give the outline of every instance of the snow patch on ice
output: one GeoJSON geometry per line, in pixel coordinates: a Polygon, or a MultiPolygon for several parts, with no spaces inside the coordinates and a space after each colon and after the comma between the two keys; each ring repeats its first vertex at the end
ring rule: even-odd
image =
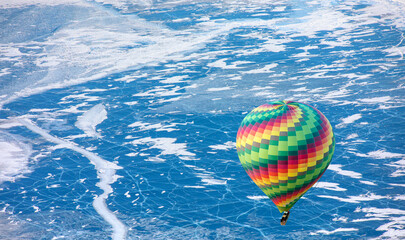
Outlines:
{"type": "Polygon", "coordinates": [[[216,150],[227,150],[236,148],[236,143],[231,141],[228,141],[223,144],[213,145],[209,146],[211,149],[216,150]]]}
{"type": "Polygon", "coordinates": [[[137,121],[129,125],[128,126],[128,127],[133,128],[137,128],[141,131],[145,131],[154,130],[158,132],[163,131],[170,132],[175,131],[179,131],[179,129],[175,127],[178,125],[183,125],[193,124],[193,122],[178,123],[170,122],[166,122],[166,121],[153,124],[151,123],[149,123],[137,121]]]}
{"type": "Polygon", "coordinates": [[[384,150],[376,150],[378,151],[373,151],[369,152],[366,154],[359,153],[355,153],[356,156],[364,157],[368,158],[379,159],[400,158],[401,158],[405,157],[405,154],[395,153],[388,152],[384,150]]]}
{"type": "Polygon", "coordinates": [[[192,186],[187,185],[185,186],[183,187],[185,188],[189,188],[200,189],[207,188],[204,186],[198,186],[200,185],[192,186]]]}
{"type": "Polygon", "coordinates": [[[56,1],[52,0],[13,0],[11,1],[0,1],[0,9],[15,8],[20,8],[25,7],[31,5],[35,5],[52,6],[64,4],[69,5],[80,5],[84,6],[88,5],[85,1],[79,0],[60,0],[56,1]]]}
{"type": "Polygon", "coordinates": [[[30,172],[29,166],[29,158],[32,152],[30,146],[22,143],[16,139],[11,135],[0,132],[0,184],[6,181],[11,181],[13,182],[17,179],[30,172]]]}
{"type": "Polygon", "coordinates": [[[385,165],[397,168],[398,169],[389,176],[394,177],[398,177],[405,176],[405,159],[401,159],[401,160],[394,162],[393,162],[386,164],[385,165]]]}
{"type": "Polygon", "coordinates": [[[271,64],[265,65],[264,67],[257,69],[250,70],[248,71],[244,71],[243,74],[251,74],[266,73],[270,73],[275,71],[271,70],[272,69],[278,66],[278,64],[277,63],[273,63],[271,64]]]}
{"type": "Polygon", "coordinates": [[[321,9],[313,12],[308,15],[301,18],[302,22],[290,24],[284,27],[286,31],[293,32],[298,32],[293,35],[298,36],[315,36],[317,32],[322,31],[332,31],[337,28],[343,28],[347,29],[351,27],[346,23],[350,20],[347,16],[340,12],[332,9],[321,9]]]}
{"type": "Polygon", "coordinates": [[[402,239],[403,236],[405,236],[405,232],[404,228],[405,224],[405,211],[400,209],[386,208],[379,208],[371,207],[369,208],[357,208],[354,212],[362,212],[366,213],[366,218],[358,219],[354,219],[353,222],[359,222],[380,220],[389,220],[389,222],[384,224],[380,226],[375,230],[379,231],[386,231],[376,239],[402,239]]]}
{"type": "Polygon", "coordinates": [[[359,137],[360,136],[356,133],[354,133],[350,134],[347,138],[346,136],[346,140],[347,140],[359,137]]]}
{"type": "Polygon", "coordinates": [[[390,96],[383,96],[385,97],[381,97],[369,98],[359,99],[359,101],[365,103],[370,104],[381,103],[385,103],[392,99],[390,96]]]}
{"type": "Polygon", "coordinates": [[[103,104],[97,104],[89,110],[82,115],[78,117],[77,121],[74,125],[85,132],[87,136],[92,137],[101,137],[100,133],[96,132],[96,126],[101,123],[106,119],[107,119],[107,112],[103,104]]]}
{"type": "Polygon", "coordinates": [[[361,118],[363,116],[360,114],[354,114],[354,115],[344,118],[341,119],[341,123],[340,123],[335,127],[338,128],[342,128],[349,124],[353,123],[361,118]]]}
{"type": "Polygon", "coordinates": [[[193,165],[183,165],[197,172],[194,174],[201,179],[201,182],[203,182],[203,185],[226,185],[228,180],[235,180],[231,178],[223,178],[219,179],[215,177],[215,173],[193,165]]]}
{"type": "Polygon", "coordinates": [[[216,179],[211,176],[206,176],[202,178],[201,181],[204,182],[204,185],[226,185],[227,183],[227,181],[226,180],[216,179]]]}
{"type": "Polygon", "coordinates": [[[246,62],[233,62],[233,64],[228,64],[224,61],[226,61],[226,59],[221,59],[214,62],[207,64],[207,66],[212,67],[214,67],[224,69],[238,69],[243,67],[238,67],[238,64],[242,63],[242,64],[246,62]]]}
{"type": "Polygon", "coordinates": [[[263,195],[264,196],[247,196],[248,199],[254,200],[258,200],[269,199],[267,196],[263,195]]]}
{"type": "Polygon", "coordinates": [[[315,232],[311,232],[310,235],[320,235],[318,234],[325,235],[330,235],[340,232],[349,232],[358,231],[358,229],[356,228],[338,228],[336,229],[331,231],[323,230],[319,230],[315,232]]]}
{"type": "Polygon", "coordinates": [[[187,144],[185,143],[176,143],[177,139],[175,138],[157,138],[145,137],[147,138],[136,139],[131,142],[129,142],[135,146],[140,145],[151,145],[150,149],[158,149],[162,150],[161,155],[174,155],[179,156],[180,159],[186,160],[190,160],[195,154],[191,152],[187,151],[187,144]]]}
{"type": "Polygon", "coordinates": [[[346,191],[347,189],[339,187],[339,184],[338,183],[324,182],[319,182],[314,185],[315,188],[321,188],[334,191],[346,191]]]}
{"type": "Polygon", "coordinates": [[[326,195],[317,195],[318,197],[325,198],[334,199],[342,202],[353,203],[359,203],[365,201],[370,201],[384,199],[390,198],[391,197],[377,195],[372,193],[368,193],[370,194],[365,194],[357,196],[349,196],[346,198],[334,196],[326,195]]]}
{"type": "Polygon", "coordinates": [[[184,82],[183,79],[185,79],[189,77],[188,75],[183,75],[185,76],[177,76],[171,77],[161,81],[159,82],[167,84],[180,83],[184,82]]]}
{"type": "Polygon", "coordinates": [[[362,174],[353,171],[345,170],[342,169],[342,165],[338,164],[330,164],[328,168],[328,169],[336,172],[341,175],[359,179],[362,178],[362,174]]]}
{"type": "Polygon", "coordinates": [[[377,186],[378,185],[373,182],[364,180],[363,180],[358,181],[364,184],[373,186],[377,186]]]}
{"type": "Polygon", "coordinates": [[[215,92],[229,90],[232,88],[228,86],[224,87],[216,88],[208,88],[207,91],[210,92],[215,92]]]}

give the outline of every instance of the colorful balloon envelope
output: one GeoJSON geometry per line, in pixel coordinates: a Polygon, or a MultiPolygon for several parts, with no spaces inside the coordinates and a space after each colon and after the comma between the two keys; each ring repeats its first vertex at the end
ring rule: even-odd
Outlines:
{"type": "Polygon", "coordinates": [[[335,140],[331,125],[325,116],[315,108],[303,103],[288,101],[275,101],[256,108],[244,118],[238,130],[236,143],[238,155],[244,169],[250,177],[259,187],[275,204],[281,212],[290,210],[293,206],[320,178],[330,164],[335,147],[335,140]]]}

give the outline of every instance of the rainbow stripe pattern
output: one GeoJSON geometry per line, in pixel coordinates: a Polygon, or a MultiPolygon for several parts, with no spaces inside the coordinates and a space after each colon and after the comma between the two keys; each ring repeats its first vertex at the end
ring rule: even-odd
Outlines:
{"type": "Polygon", "coordinates": [[[316,109],[306,104],[292,101],[275,101],[256,108],[244,118],[238,130],[236,143],[238,155],[244,169],[250,177],[275,204],[281,212],[290,210],[293,205],[318,181],[330,164],[335,147],[335,140],[331,125],[324,115],[316,109]]]}

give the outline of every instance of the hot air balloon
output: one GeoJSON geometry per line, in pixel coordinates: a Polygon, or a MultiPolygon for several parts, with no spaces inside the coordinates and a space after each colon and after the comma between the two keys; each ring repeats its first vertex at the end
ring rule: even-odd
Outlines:
{"type": "Polygon", "coordinates": [[[245,116],[238,130],[236,143],[238,156],[243,167],[253,181],[274,203],[282,214],[281,225],[285,225],[289,215],[289,211],[293,206],[319,179],[330,164],[335,147],[335,140],[331,125],[327,119],[320,111],[306,104],[292,101],[275,101],[258,107],[245,116]]]}

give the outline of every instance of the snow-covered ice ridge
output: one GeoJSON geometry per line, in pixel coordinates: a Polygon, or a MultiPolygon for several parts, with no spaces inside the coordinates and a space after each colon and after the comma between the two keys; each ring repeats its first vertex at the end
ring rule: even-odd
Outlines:
{"type": "Polygon", "coordinates": [[[105,160],[97,155],[78,146],[68,141],[51,135],[36,125],[31,120],[24,118],[22,118],[17,120],[30,130],[38,134],[47,140],[57,145],[57,148],[66,148],[81,154],[87,158],[95,167],[97,171],[97,175],[100,180],[97,184],[98,187],[103,190],[102,194],[95,197],[93,203],[95,210],[113,227],[112,239],[117,240],[126,239],[127,228],[117,217],[113,212],[108,209],[106,202],[106,200],[111,193],[113,193],[113,188],[110,186],[120,177],[116,174],[116,170],[123,168],[113,163],[105,160]]]}

